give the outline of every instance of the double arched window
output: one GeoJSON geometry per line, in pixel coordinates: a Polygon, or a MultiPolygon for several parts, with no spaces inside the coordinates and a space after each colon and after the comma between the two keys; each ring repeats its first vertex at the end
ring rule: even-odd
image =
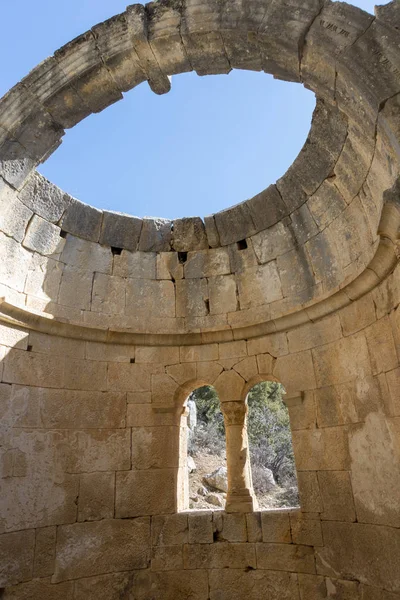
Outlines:
{"type": "Polygon", "coordinates": [[[284,507],[294,507],[299,505],[297,482],[288,410],[284,402],[285,389],[278,381],[261,380],[246,389],[245,398],[240,401],[220,401],[217,389],[211,385],[194,385],[185,403],[184,426],[181,433],[180,470],[182,475],[178,491],[178,510],[216,510],[225,508],[229,511],[245,511],[259,508],[263,510],[284,507]]]}

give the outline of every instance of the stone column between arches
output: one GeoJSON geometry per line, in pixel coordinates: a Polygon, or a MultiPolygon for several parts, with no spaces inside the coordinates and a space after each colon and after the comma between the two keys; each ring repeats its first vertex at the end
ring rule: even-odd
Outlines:
{"type": "Polygon", "coordinates": [[[239,512],[252,512],[257,509],[258,504],[253,490],[251,472],[247,430],[247,414],[248,410],[247,403],[243,401],[230,401],[221,403],[221,407],[224,417],[226,436],[226,448],[228,479],[228,490],[225,509],[228,513],[239,512]]]}

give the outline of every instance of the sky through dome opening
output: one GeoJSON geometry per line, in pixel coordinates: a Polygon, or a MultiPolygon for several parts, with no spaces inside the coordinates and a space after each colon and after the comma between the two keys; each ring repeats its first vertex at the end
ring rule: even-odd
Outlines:
{"type": "Polygon", "coordinates": [[[85,202],[102,209],[115,210],[139,216],[154,216],[173,218],[194,215],[201,216],[227,208],[255,195],[282,176],[298,154],[309,132],[315,101],[314,95],[299,85],[278,81],[265,74],[234,70],[229,76],[200,77],[192,73],[173,77],[171,93],[156,97],[145,83],[125,95],[124,100],[95,115],[89,117],[67,133],[61,146],[39,170],[44,175],[67,192],[85,202]]]}
{"type": "MultiPolygon", "coordinates": [[[[228,75],[200,77],[193,73],[173,77],[171,93],[160,97],[154,95],[145,83],[126,94],[124,100],[96,115],[92,115],[66,134],[61,147],[40,169],[43,174],[67,192],[85,202],[100,208],[125,212],[139,216],[157,216],[169,218],[213,213],[252,197],[282,176],[298,154],[307,136],[315,103],[315,96],[300,85],[273,80],[269,75],[244,71],[234,71],[228,75]]],[[[48,0],[39,0],[33,5],[27,0],[17,3],[6,3],[2,10],[4,22],[19,22],[19,44],[15,46],[13,28],[5,28],[0,44],[0,49],[7,58],[1,69],[0,96],[4,93],[35,66],[61,46],[97,23],[125,10],[126,1],[87,0],[83,3],[74,0],[62,6],[48,0]]],[[[374,0],[354,0],[353,5],[373,13],[374,0]]]]}

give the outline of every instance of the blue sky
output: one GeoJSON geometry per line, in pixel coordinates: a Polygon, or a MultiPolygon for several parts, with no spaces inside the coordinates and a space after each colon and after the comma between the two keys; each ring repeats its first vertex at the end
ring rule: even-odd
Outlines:
{"type": "MultiPolygon", "coordinates": [[[[277,180],[293,161],[306,139],[315,102],[314,95],[299,85],[276,81],[268,75],[235,70],[227,76],[199,77],[193,73],[173,77],[171,93],[160,97],[153,95],[146,83],[126,94],[125,99],[97,115],[92,115],[65,135],[62,147],[39,169],[45,176],[79,199],[97,207],[125,212],[139,216],[156,216],[171,218],[193,215],[205,216],[249,198],[277,180]]],[[[126,0],[70,0],[63,2],[52,0],[5,0],[1,9],[3,26],[0,41],[0,96],[56,49],[97,23],[125,10],[126,0]]],[[[372,13],[375,2],[370,0],[360,0],[352,3],[372,13]]]]}

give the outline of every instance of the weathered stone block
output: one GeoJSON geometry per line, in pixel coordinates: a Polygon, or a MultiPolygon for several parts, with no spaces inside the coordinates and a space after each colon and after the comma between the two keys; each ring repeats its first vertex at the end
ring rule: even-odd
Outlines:
{"type": "Polygon", "coordinates": [[[10,477],[2,480],[2,490],[3,498],[0,508],[0,518],[6,531],[21,530],[36,527],[44,527],[66,523],[76,522],[76,501],[78,494],[79,481],[77,476],[65,474],[65,467],[68,455],[68,433],[60,431],[19,429],[14,431],[9,441],[11,447],[18,451],[20,460],[23,458],[25,464],[23,476],[10,477]]]}
{"type": "Polygon", "coordinates": [[[278,272],[276,262],[272,261],[270,263],[249,269],[244,273],[237,276],[239,299],[241,310],[248,309],[279,300],[283,297],[281,282],[278,272]]]}
{"type": "Polygon", "coordinates": [[[358,334],[351,337],[349,337],[313,350],[312,352],[317,382],[319,387],[325,386],[337,383],[343,383],[359,377],[363,378],[371,373],[371,366],[366,341],[363,334],[358,334]]]}
{"type": "Polygon", "coordinates": [[[246,203],[241,203],[229,209],[220,212],[214,215],[214,217],[221,245],[225,246],[229,244],[243,240],[255,234],[258,230],[252,218],[250,209],[246,203]]]}
{"type": "Polygon", "coordinates": [[[189,514],[188,516],[189,534],[189,544],[213,544],[213,532],[212,513],[197,513],[189,514]]]}
{"type": "Polygon", "coordinates": [[[67,389],[74,390],[103,391],[107,390],[107,363],[97,361],[67,360],[65,362],[65,384],[67,389]]]}
{"type": "Polygon", "coordinates": [[[278,223],[266,230],[261,231],[252,237],[252,244],[256,255],[259,262],[263,264],[275,259],[279,256],[291,250],[294,244],[293,238],[284,221],[278,223]]]}
{"type": "Polygon", "coordinates": [[[328,98],[333,98],[333,94],[335,78],[335,57],[342,51],[355,42],[370,24],[372,17],[353,6],[349,8],[341,5],[332,3],[325,6],[307,33],[301,67],[303,77],[306,87],[319,90],[328,98]]]}
{"type": "Polygon", "coordinates": [[[214,537],[219,542],[247,542],[246,515],[244,514],[214,513],[213,517],[214,537]]]}
{"type": "Polygon", "coordinates": [[[343,384],[322,388],[316,391],[317,413],[318,425],[321,427],[329,427],[349,423],[355,423],[364,420],[370,412],[376,411],[381,409],[381,393],[378,379],[369,375],[367,378],[343,384]]]}
{"type": "Polygon", "coordinates": [[[176,252],[186,252],[208,248],[208,244],[203,221],[198,217],[192,217],[188,218],[178,219],[173,221],[171,246],[176,252]]]}
{"type": "Polygon", "coordinates": [[[150,520],[145,518],[130,520],[108,520],[90,523],[79,523],[67,526],[63,526],[58,529],[56,556],[56,567],[53,579],[54,583],[67,580],[114,572],[146,568],[150,558],[150,520]],[[90,553],[86,550],[90,548],[90,553]]]}
{"type": "Polygon", "coordinates": [[[230,264],[228,251],[224,248],[217,248],[215,249],[205,250],[188,253],[188,259],[184,266],[185,279],[209,277],[213,277],[230,274],[230,264]]]}
{"type": "Polygon", "coordinates": [[[151,391],[151,376],[153,373],[162,372],[160,365],[126,364],[112,363],[108,365],[108,388],[114,390],[124,392],[144,392],[151,391]]]}
{"type": "MultiPolygon", "coordinates": [[[[151,579],[147,575],[147,571],[144,570],[140,571],[131,571],[119,573],[113,573],[86,578],[81,578],[73,582],[74,588],[74,600],[87,600],[91,596],[96,597],[100,597],[104,600],[116,600],[117,598],[130,593],[134,590],[146,590],[147,579],[151,579]]],[[[57,584],[59,586],[66,584],[57,584]]]]}
{"type": "Polygon", "coordinates": [[[147,346],[143,347],[136,347],[136,363],[139,364],[153,363],[157,364],[174,365],[175,363],[179,363],[179,347],[172,347],[168,346],[164,347],[154,347],[147,346]]]}
{"type": "Polygon", "coordinates": [[[400,588],[400,573],[397,567],[399,563],[400,530],[394,528],[354,523],[345,523],[323,522],[322,527],[325,546],[321,549],[316,549],[317,572],[328,577],[336,577],[338,573],[345,573],[347,578],[352,578],[361,581],[365,584],[397,592],[400,588]],[[357,553],[353,549],[357,547],[357,553]]]}
{"type": "Polygon", "coordinates": [[[176,492],[176,478],[174,469],[153,469],[151,470],[144,470],[130,471],[117,473],[116,478],[116,518],[122,518],[147,515],[169,514],[175,512],[176,492]]]}
{"type": "Polygon", "coordinates": [[[171,75],[191,71],[191,66],[186,54],[180,34],[181,18],[181,5],[160,5],[156,2],[150,2],[146,7],[146,13],[148,17],[148,35],[151,48],[162,71],[171,75]]]}
{"type": "Polygon", "coordinates": [[[253,544],[245,543],[235,543],[221,542],[216,544],[189,544],[184,546],[184,563],[185,569],[199,569],[203,568],[212,569],[223,569],[228,568],[239,569],[256,568],[256,559],[255,548],[253,544]]]}
{"type": "Polygon", "coordinates": [[[152,402],[158,405],[170,406],[174,406],[175,396],[178,386],[175,380],[168,375],[163,373],[152,374],[152,381],[151,385],[152,389],[152,402]]]}
{"type": "Polygon", "coordinates": [[[243,598],[250,597],[255,600],[264,600],[269,597],[272,600],[291,600],[297,597],[298,593],[297,575],[275,571],[251,570],[246,572],[241,569],[215,569],[210,571],[210,596],[211,600],[242,600],[243,598]]]}
{"type": "Polygon", "coordinates": [[[294,544],[301,544],[309,546],[323,546],[323,541],[322,537],[321,524],[319,519],[314,519],[306,518],[306,516],[299,512],[294,512],[290,514],[290,522],[292,538],[294,544]]]}
{"type": "Polygon", "coordinates": [[[263,569],[281,571],[285,571],[297,573],[315,573],[315,569],[314,548],[302,545],[282,544],[256,543],[257,563],[258,568],[263,569]]]}
{"type": "Polygon", "coordinates": [[[163,252],[158,254],[157,255],[156,279],[177,280],[183,278],[184,274],[184,268],[183,264],[179,261],[178,252],[163,252]]]}
{"type": "Polygon", "coordinates": [[[62,272],[57,301],[60,305],[79,310],[90,310],[90,306],[93,281],[93,273],[86,271],[80,271],[69,266],[65,266],[62,272]]]}
{"type": "Polygon", "coordinates": [[[6,586],[14,585],[21,582],[31,580],[33,573],[33,567],[35,540],[35,532],[32,530],[12,533],[0,535],[0,558],[1,569],[0,586],[4,588],[6,586]]]}
{"type": "Polygon", "coordinates": [[[6,588],[4,595],[4,600],[34,600],[36,597],[44,600],[58,600],[61,598],[66,599],[72,598],[74,593],[74,582],[66,582],[55,585],[51,583],[48,579],[34,579],[33,581],[15,586],[6,588]]]}
{"type": "Polygon", "coordinates": [[[203,570],[185,571],[179,570],[177,571],[166,571],[153,574],[152,579],[151,591],[149,592],[154,600],[185,600],[185,598],[190,598],[194,600],[205,600],[209,597],[208,578],[207,571],[203,570]]]}
{"type": "Polygon", "coordinates": [[[210,277],[208,280],[208,286],[210,309],[210,314],[213,315],[224,314],[228,312],[232,312],[237,310],[238,302],[236,282],[234,275],[224,276],[210,277]]]}
{"type": "Polygon", "coordinates": [[[151,88],[154,93],[159,94],[169,93],[171,86],[170,81],[168,77],[161,69],[148,41],[148,21],[146,12],[144,6],[137,4],[129,6],[124,14],[126,21],[127,21],[131,39],[141,67],[145,74],[151,88]]]}
{"type": "MultiPolygon", "coordinates": [[[[316,283],[314,274],[309,257],[303,247],[297,247],[297,248],[282,255],[277,257],[277,265],[282,287],[283,296],[293,296],[306,290],[313,287],[316,283]]],[[[310,300],[306,296],[303,301],[310,300]]]]}
{"type": "Polygon", "coordinates": [[[22,244],[27,248],[40,254],[45,255],[60,254],[65,242],[60,236],[60,228],[52,224],[38,216],[34,215],[28,226],[25,237],[22,244]]]}
{"type": "Polygon", "coordinates": [[[114,257],[114,264],[113,275],[134,279],[156,279],[156,254],[152,252],[133,252],[123,251],[121,254],[114,257]]]}
{"type": "Polygon", "coordinates": [[[70,473],[89,473],[99,471],[105,472],[110,471],[120,471],[127,470],[131,467],[130,448],[130,429],[119,429],[113,430],[107,429],[89,430],[68,431],[68,438],[70,446],[70,451],[67,462],[66,471],[70,473]]]}
{"type": "Polygon", "coordinates": [[[400,454],[400,419],[387,418],[380,412],[374,412],[369,414],[364,423],[351,426],[349,434],[349,445],[352,471],[351,476],[353,493],[356,507],[357,519],[360,522],[374,523],[398,527],[400,526],[400,515],[398,510],[397,493],[400,483],[400,472],[395,466],[398,462],[400,454]]]}
{"type": "Polygon", "coordinates": [[[390,397],[390,415],[395,416],[400,416],[400,367],[394,370],[386,373],[386,379],[388,386],[390,397]]]}
{"type": "Polygon", "coordinates": [[[398,359],[390,321],[388,317],[384,317],[366,329],[365,333],[367,341],[369,353],[370,353],[372,370],[373,374],[377,374],[383,372],[390,371],[398,366],[398,359]]]}
{"type": "Polygon", "coordinates": [[[348,445],[348,432],[346,427],[331,427],[320,430],[305,430],[295,431],[292,433],[294,452],[296,460],[296,465],[299,471],[340,470],[348,470],[350,466],[350,459],[348,445]]]}
{"type": "Polygon", "coordinates": [[[128,403],[127,408],[127,427],[145,427],[168,426],[177,426],[180,417],[179,412],[175,410],[175,407],[170,409],[169,407],[165,410],[155,410],[151,404],[138,404],[128,403]]]}
{"type": "Polygon", "coordinates": [[[123,315],[125,311],[125,303],[126,281],[123,277],[111,276],[100,273],[95,273],[92,292],[91,310],[102,313],[123,315]]]}
{"type": "Polygon", "coordinates": [[[70,199],[69,204],[60,222],[61,228],[71,234],[83,239],[95,242],[99,241],[101,227],[103,216],[102,211],[85,204],[74,199],[70,199]]]}
{"type": "Polygon", "coordinates": [[[317,513],[322,512],[323,508],[317,475],[317,473],[312,471],[297,471],[297,477],[300,499],[301,511],[309,513],[317,513]]]}
{"type": "Polygon", "coordinates": [[[358,332],[375,322],[376,318],[376,315],[374,303],[369,294],[356,301],[351,303],[351,304],[340,311],[339,315],[342,328],[345,336],[358,332]]]}
{"type": "Polygon", "coordinates": [[[23,292],[31,258],[31,253],[24,249],[19,243],[0,232],[0,248],[2,259],[0,262],[0,283],[16,291],[23,292]],[[14,265],[19,265],[17,270],[14,265]]]}
{"type": "Polygon", "coordinates": [[[146,317],[150,314],[155,318],[175,317],[175,288],[172,281],[153,281],[142,279],[128,279],[126,285],[126,314],[140,318],[146,317]]]}
{"type": "Polygon", "coordinates": [[[114,515],[115,473],[83,473],[80,477],[80,482],[78,506],[78,521],[96,521],[104,519],[111,519],[114,515]]]}
{"type": "Polygon", "coordinates": [[[92,392],[61,390],[54,390],[37,387],[13,386],[12,400],[14,424],[18,427],[68,429],[91,429],[112,427],[117,428],[123,427],[125,423],[126,399],[124,394],[113,392],[92,392]]]}
{"type": "Polygon", "coordinates": [[[296,392],[314,389],[317,387],[315,379],[314,366],[310,350],[286,356],[278,357],[274,369],[274,375],[284,386],[287,393],[296,392]]]}
{"type": "Polygon", "coordinates": [[[174,571],[183,570],[183,547],[181,546],[162,546],[153,548],[152,551],[151,567],[153,571],[174,571]]]}
{"type": "Polygon", "coordinates": [[[335,242],[335,237],[329,227],[307,242],[305,247],[314,272],[316,282],[323,282],[324,288],[328,291],[337,288],[343,279],[343,272],[337,254],[337,248],[335,242]]]}
{"type": "Polygon", "coordinates": [[[360,598],[359,593],[359,582],[348,581],[337,579],[325,578],[321,576],[313,575],[299,574],[299,584],[301,600],[322,600],[326,598],[339,598],[345,600],[357,600],[360,598]]]}
{"type": "Polygon", "coordinates": [[[15,191],[0,177],[0,230],[4,232],[7,236],[12,236],[16,241],[20,242],[23,240],[28,223],[32,216],[32,211],[28,208],[18,199],[15,191]]]}
{"type": "Polygon", "coordinates": [[[125,214],[114,212],[104,211],[100,234],[99,243],[104,245],[121,249],[134,250],[137,248],[142,228],[142,220],[125,214]]]}
{"type": "Polygon", "coordinates": [[[54,388],[62,387],[64,380],[64,363],[58,358],[21,350],[10,350],[4,361],[4,365],[3,382],[37,386],[56,387],[54,388]]]}
{"type": "Polygon", "coordinates": [[[140,238],[138,249],[143,252],[168,252],[171,248],[172,230],[172,222],[165,219],[148,219],[144,218],[142,222],[143,223],[140,238]]]}
{"type": "Polygon", "coordinates": [[[61,257],[61,261],[73,268],[77,270],[92,272],[98,272],[106,274],[111,274],[112,268],[112,255],[109,249],[92,242],[84,240],[68,235],[66,241],[61,257]]]}
{"type": "Polygon", "coordinates": [[[277,223],[287,215],[287,209],[275,185],[271,185],[265,190],[251,199],[246,201],[246,206],[250,213],[252,220],[256,227],[257,231],[261,231],[271,227],[277,223]]]}
{"type": "Polygon", "coordinates": [[[240,401],[244,403],[245,400],[243,396],[245,382],[241,376],[234,370],[227,370],[222,372],[214,382],[214,386],[217,391],[220,402],[225,402],[240,401]]]}
{"type": "Polygon", "coordinates": [[[51,576],[54,572],[55,560],[56,538],[56,527],[48,527],[44,528],[36,529],[35,544],[35,552],[33,572],[33,576],[42,578],[51,576]]]}
{"type": "Polygon", "coordinates": [[[294,353],[314,348],[317,346],[321,346],[339,339],[342,337],[342,333],[340,321],[338,316],[334,315],[326,318],[315,323],[308,324],[288,332],[289,349],[291,353],[294,353]]]}
{"type": "Polygon", "coordinates": [[[209,310],[208,306],[209,298],[208,284],[207,279],[203,278],[204,279],[196,279],[180,280],[176,282],[176,311],[177,317],[207,316],[209,314],[209,310]]]}
{"type": "Polygon", "coordinates": [[[186,21],[186,15],[182,26],[182,40],[185,47],[185,50],[191,65],[198,75],[225,74],[230,72],[231,68],[225,52],[222,36],[218,31],[212,31],[204,33],[190,32],[190,35],[186,35],[187,28],[183,25],[186,21]]]}
{"type": "Polygon", "coordinates": [[[216,248],[220,246],[220,241],[218,231],[216,226],[214,214],[206,217],[204,219],[207,238],[208,243],[210,248],[216,248]]]}
{"type": "Polygon", "coordinates": [[[27,152],[17,141],[7,139],[0,147],[1,152],[0,161],[0,174],[5,181],[18,190],[22,187],[27,179],[31,174],[37,163],[27,152]]]}
{"type": "Polygon", "coordinates": [[[334,219],[338,217],[347,206],[346,202],[333,182],[328,180],[324,181],[318,190],[311,196],[307,202],[308,207],[312,216],[320,230],[325,229],[334,219]]]}
{"type": "Polygon", "coordinates": [[[325,520],[344,521],[354,522],[356,518],[353,495],[350,476],[349,472],[341,471],[319,471],[318,476],[319,486],[323,508],[321,518],[325,520]]]}
{"type": "Polygon", "coordinates": [[[142,428],[132,428],[132,469],[170,468],[179,466],[179,427],[153,427],[148,429],[142,428]]]}
{"type": "Polygon", "coordinates": [[[256,512],[254,513],[248,513],[245,515],[246,519],[247,538],[249,542],[262,542],[262,537],[261,512],[256,512]]]}
{"type": "Polygon", "coordinates": [[[37,299],[41,299],[48,302],[51,298],[58,299],[59,290],[63,267],[64,265],[57,260],[53,260],[39,255],[34,255],[30,263],[25,282],[24,291],[28,296],[37,299]]]}
{"type": "Polygon", "coordinates": [[[34,172],[28,180],[19,194],[19,198],[23,204],[35,213],[44,219],[52,223],[58,223],[66,210],[70,207],[72,200],[69,196],[38,173],[34,172]]]}
{"type": "Polygon", "coordinates": [[[285,543],[291,543],[291,535],[289,515],[290,517],[289,511],[266,511],[261,513],[262,533],[262,542],[285,543]]]}
{"type": "Polygon", "coordinates": [[[181,545],[188,543],[188,537],[189,533],[188,526],[188,514],[174,514],[176,515],[158,516],[152,517],[152,546],[169,546],[177,544],[181,545]]]}

